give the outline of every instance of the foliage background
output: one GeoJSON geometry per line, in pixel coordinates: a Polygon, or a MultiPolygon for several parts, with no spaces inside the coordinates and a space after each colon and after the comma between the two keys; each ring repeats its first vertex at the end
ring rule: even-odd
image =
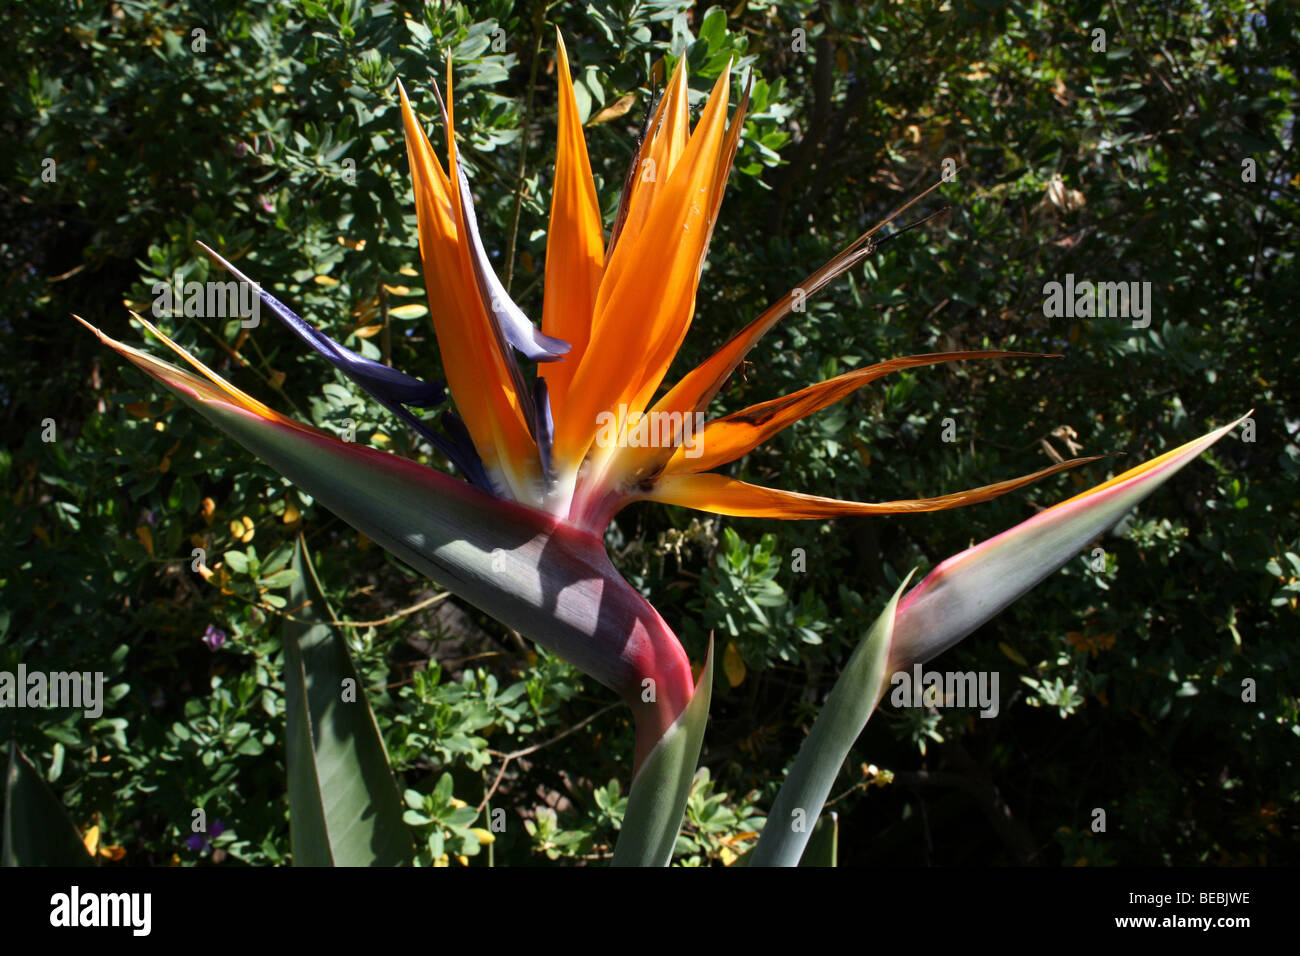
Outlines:
{"type": "MultiPolygon", "coordinates": [[[[403,78],[433,131],[429,78],[456,59],[456,113],[490,250],[525,310],[539,315],[555,129],[553,24],[564,32],[575,67],[601,199],[611,218],[656,68],[684,52],[697,102],[731,56],[757,79],[754,108],[702,280],[697,318],[670,381],[955,158],[961,172],[943,191],[953,213],[890,244],[767,338],[715,406],[735,409],[880,358],[931,350],[992,347],[1063,353],[1061,360],[962,364],[896,375],[789,431],[740,463],[737,473],[782,487],[867,501],[941,493],[1035,470],[1070,437],[1103,461],[986,505],[947,514],[817,523],[709,520],[651,505],[630,508],[609,532],[617,563],[654,601],[698,661],[711,628],[723,649],[702,773],[677,858],[685,864],[729,863],[745,848],[836,669],[901,578],[1253,407],[1257,441],[1225,440],[1103,540],[1105,571],[1081,556],[932,667],[999,671],[1002,714],[881,710],[861,738],[835,789],[843,864],[1293,864],[1300,856],[1296,623],[1299,592],[1296,217],[1297,10],[1280,1],[737,3],[727,10],[674,0],[474,4],[33,0],[0,13],[12,50],[3,62],[0,349],[0,668],[105,670],[112,702],[97,722],[64,712],[0,711],[0,736],[15,736],[82,827],[100,826],[106,865],[281,863],[289,857],[278,615],[293,537],[306,535],[333,603],[352,622],[348,634],[407,800],[423,863],[518,864],[608,857],[628,786],[632,730],[609,693],[469,608],[437,592],[98,346],[69,312],[134,343],[124,301],[147,307],[154,281],[207,276],[193,240],[239,251],[244,269],[333,336],[423,377],[440,374],[417,265],[414,217],[393,80],[403,78]],[[1065,276],[1153,283],[1152,325],[1043,317],[1042,284],[1065,276]],[[226,827],[209,845],[186,846],[194,807],[226,827]],[[508,826],[490,845],[472,832],[499,806],[508,826]],[[193,546],[221,565],[210,580],[190,570],[193,546]],[[210,624],[230,637],[216,652],[201,640],[210,624]],[[1106,832],[1091,832],[1094,807],[1107,810],[1106,832]],[[1242,679],[1257,681],[1257,701],[1242,702],[1242,679]]],[[[204,360],[277,407],[405,455],[422,453],[380,410],[268,319],[256,331],[178,316],[163,326],[204,360]]]]}

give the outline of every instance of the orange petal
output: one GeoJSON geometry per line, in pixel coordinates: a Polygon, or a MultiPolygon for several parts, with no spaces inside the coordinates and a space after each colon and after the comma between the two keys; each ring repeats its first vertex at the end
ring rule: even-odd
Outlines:
{"type": "Polygon", "coordinates": [[[667,183],[683,154],[691,136],[689,124],[689,87],[686,70],[686,58],[681,57],[657,109],[650,128],[648,143],[639,151],[627,216],[622,226],[620,238],[638,235],[646,224],[653,201],[667,183]]]}
{"type": "MultiPolygon", "coordinates": [[[[679,61],[665,96],[660,97],[653,115],[646,124],[624,179],[617,215],[611,228],[604,260],[609,260],[626,223],[629,217],[634,193],[642,183],[642,179],[655,165],[645,166],[644,160],[648,158],[655,138],[663,123],[669,103],[677,99],[676,87],[686,84],[684,58],[679,61]]],[[[664,180],[654,176],[656,182],[664,180]]]]}
{"type": "Polygon", "coordinates": [[[711,222],[715,224],[727,182],[733,167],[735,156],[744,127],[749,101],[753,86],[753,77],[751,73],[731,121],[722,149],[722,155],[717,165],[713,190],[713,207],[711,211],[711,222]]]}
{"type": "MultiPolygon", "coordinates": [[[[469,257],[469,243],[459,227],[462,214],[459,191],[441,165],[406,96],[399,85],[408,155],[411,166],[419,227],[421,253],[431,311],[447,381],[458,410],[489,473],[504,476],[517,500],[529,500],[533,494],[536,451],[522,414],[519,397],[493,331],[469,257]]],[[[448,127],[452,176],[456,176],[454,139],[448,127]]]]}
{"type": "Polygon", "coordinates": [[[872,239],[882,228],[942,185],[940,181],[896,209],[776,302],[771,307],[732,338],[708,359],[681,379],[655,406],[655,410],[673,412],[704,410],[757,341],[778,322],[797,309],[801,310],[804,301],[861,261],[873,250],[872,239]]]}
{"type": "Polygon", "coordinates": [[[1012,357],[1047,357],[1032,353],[994,350],[936,353],[896,358],[849,372],[782,397],[755,405],[707,423],[690,448],[680,444],[665,468],[664,474],[704,472],[739,458],[790,425],[841,400],[857,389],[890,373],[904,369],[961,360],[1012,357]]]}
{"type": "Polygon", "coordinates": [[[762,487],[718,474],[687,474],[665,477],[641,498],[725,515],[793,519],[822,519],[853,515],[872,515],[940,511],[983,502],[1070,467],[1097,460],[1097,456],[1058,463],[1029,475],[965,491],[932,498],[908,499],[879,503],[846,501],[762,487]]]}
{"type": "Polygon", "coordinates": [[[598,413],[617,410],[622,402],[642,409],[661,379],[690,321],[699,274],[711,229],[712,195],[726,114],[728,73],[723,73],[675,171],[651,209],[645,226],[637,233],[625,232],[606,267],[599,291],[591,340],[571,386],[564,418],[556,423],[556,458],[563,461],[580,461],[593,441],[598,413]]]}
{"type": "Polygon", "coordinates": [[[587,347],[604,261],[603,227],[582,126],[579,119],[567,53],[557,29],[557,82],[559,94],[558,148],[546,252],[544,299],[542,328],[545,333],[569,341],[571,348],[563,360],[541,366],[538,373],[545,377],[555,418],[562,418],[569,385],[587,347]]]}
{"type": "Polygon", "coordinates": [[[641,387],[632,399],[632,407],[642,408],[649,404],[677,354],[693,319],[699,277],[715,225],[744,124],[752,83],[751,78],[733,116],[714,166],[713,179],[710,192],[707,227],[688,304],[678,313],[669,312],[667,317],[672,324],[652,340],[655,350],[650,359],[641,387]]]}

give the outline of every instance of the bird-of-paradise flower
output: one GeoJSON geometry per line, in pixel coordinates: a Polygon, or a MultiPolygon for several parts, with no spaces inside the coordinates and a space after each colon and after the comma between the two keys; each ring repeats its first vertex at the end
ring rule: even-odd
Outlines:
{"type": "MultiPolygon", "coordinates": [[[[961,360],[1027,357],[1027,353],[992,350],[935,353],[886,360],[695,426],[749,350],[779,321],[874,250],[880,230],[913,203],[901,207],[814,273],[655,399],[690,326],[700,274],[745,120],[747,91],[728,120],[730,67],[721,74],[692,130],[684,58],[671,77],[632,163],[609,234],[602,220],[564,46],[558,42],[559,125],[540,331],[511,299],[496,275],[478,229],[470,187],[454,134],[449,64],[446,102],[434,87],[446,141],[444,166],[403,89],[399,90],[429,303],[454,412],[444,411],[437,426],[417,412],[443,403],[445,389],[369,360],[331,341],[261,287],[260,300],[281,321],[444,455],[464,481],[398,456],[346,442],[282,415],[223,379],[140,316],[140,323],[195,370],[190,373],[94,330],[104,341],[379,544],[498,619],[555,652],[621,694],[637,716],[637,767],[681,716],[696,691],[688,658],[664,619],[613,569],[601,535],[612,516],[633,501],[649,500],[727,515],[804,519],[933,511],[980,503],[1092,458],[1062,462],[1026,476],[931,498],[858,503],[757,486],[711,470],[740,458],[783,429],[893,371],[961,360]],[[538,365],[530,381],[517,357],[538,365]]],[[[945,562],[898,604],[889,659],[895,663],[928,658],[958,640],[1064,562],[1129,508],[1230,429],[1227,425],[945,562]]],[[[206,245],[206,254],[244,282],[253,281],[206,245]]]]}

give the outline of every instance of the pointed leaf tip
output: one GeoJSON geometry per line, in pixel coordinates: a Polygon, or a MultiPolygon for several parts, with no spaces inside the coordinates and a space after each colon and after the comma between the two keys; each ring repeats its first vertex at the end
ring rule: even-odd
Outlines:
{"type": "Polygon", "coordinates": [[[891,672],[926,663],[961,640],[1084,550],[1086,545],[1114,526],[1125,514],[1248,417],[1244,416],[1040,513],[1005,532],[943,561],[899,603],[891,656],[891,672]]]}

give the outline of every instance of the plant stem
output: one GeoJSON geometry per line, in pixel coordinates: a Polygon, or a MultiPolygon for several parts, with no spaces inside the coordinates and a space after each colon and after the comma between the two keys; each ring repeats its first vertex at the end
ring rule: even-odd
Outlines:
{"type": "Polygon", "coordinates": [[[525,184],[528,138],[533,112],[536,82],[546,15],[553,3],[546,3],[539,7],[535,16],[535,31],[533,51],[530,66],[525,112],[521,130],[519,157],[516,174],[515,199],[508,234],[504,283],[507,293],[511,290],[516,253],[518,228],[521,214],[525,184]]]}

